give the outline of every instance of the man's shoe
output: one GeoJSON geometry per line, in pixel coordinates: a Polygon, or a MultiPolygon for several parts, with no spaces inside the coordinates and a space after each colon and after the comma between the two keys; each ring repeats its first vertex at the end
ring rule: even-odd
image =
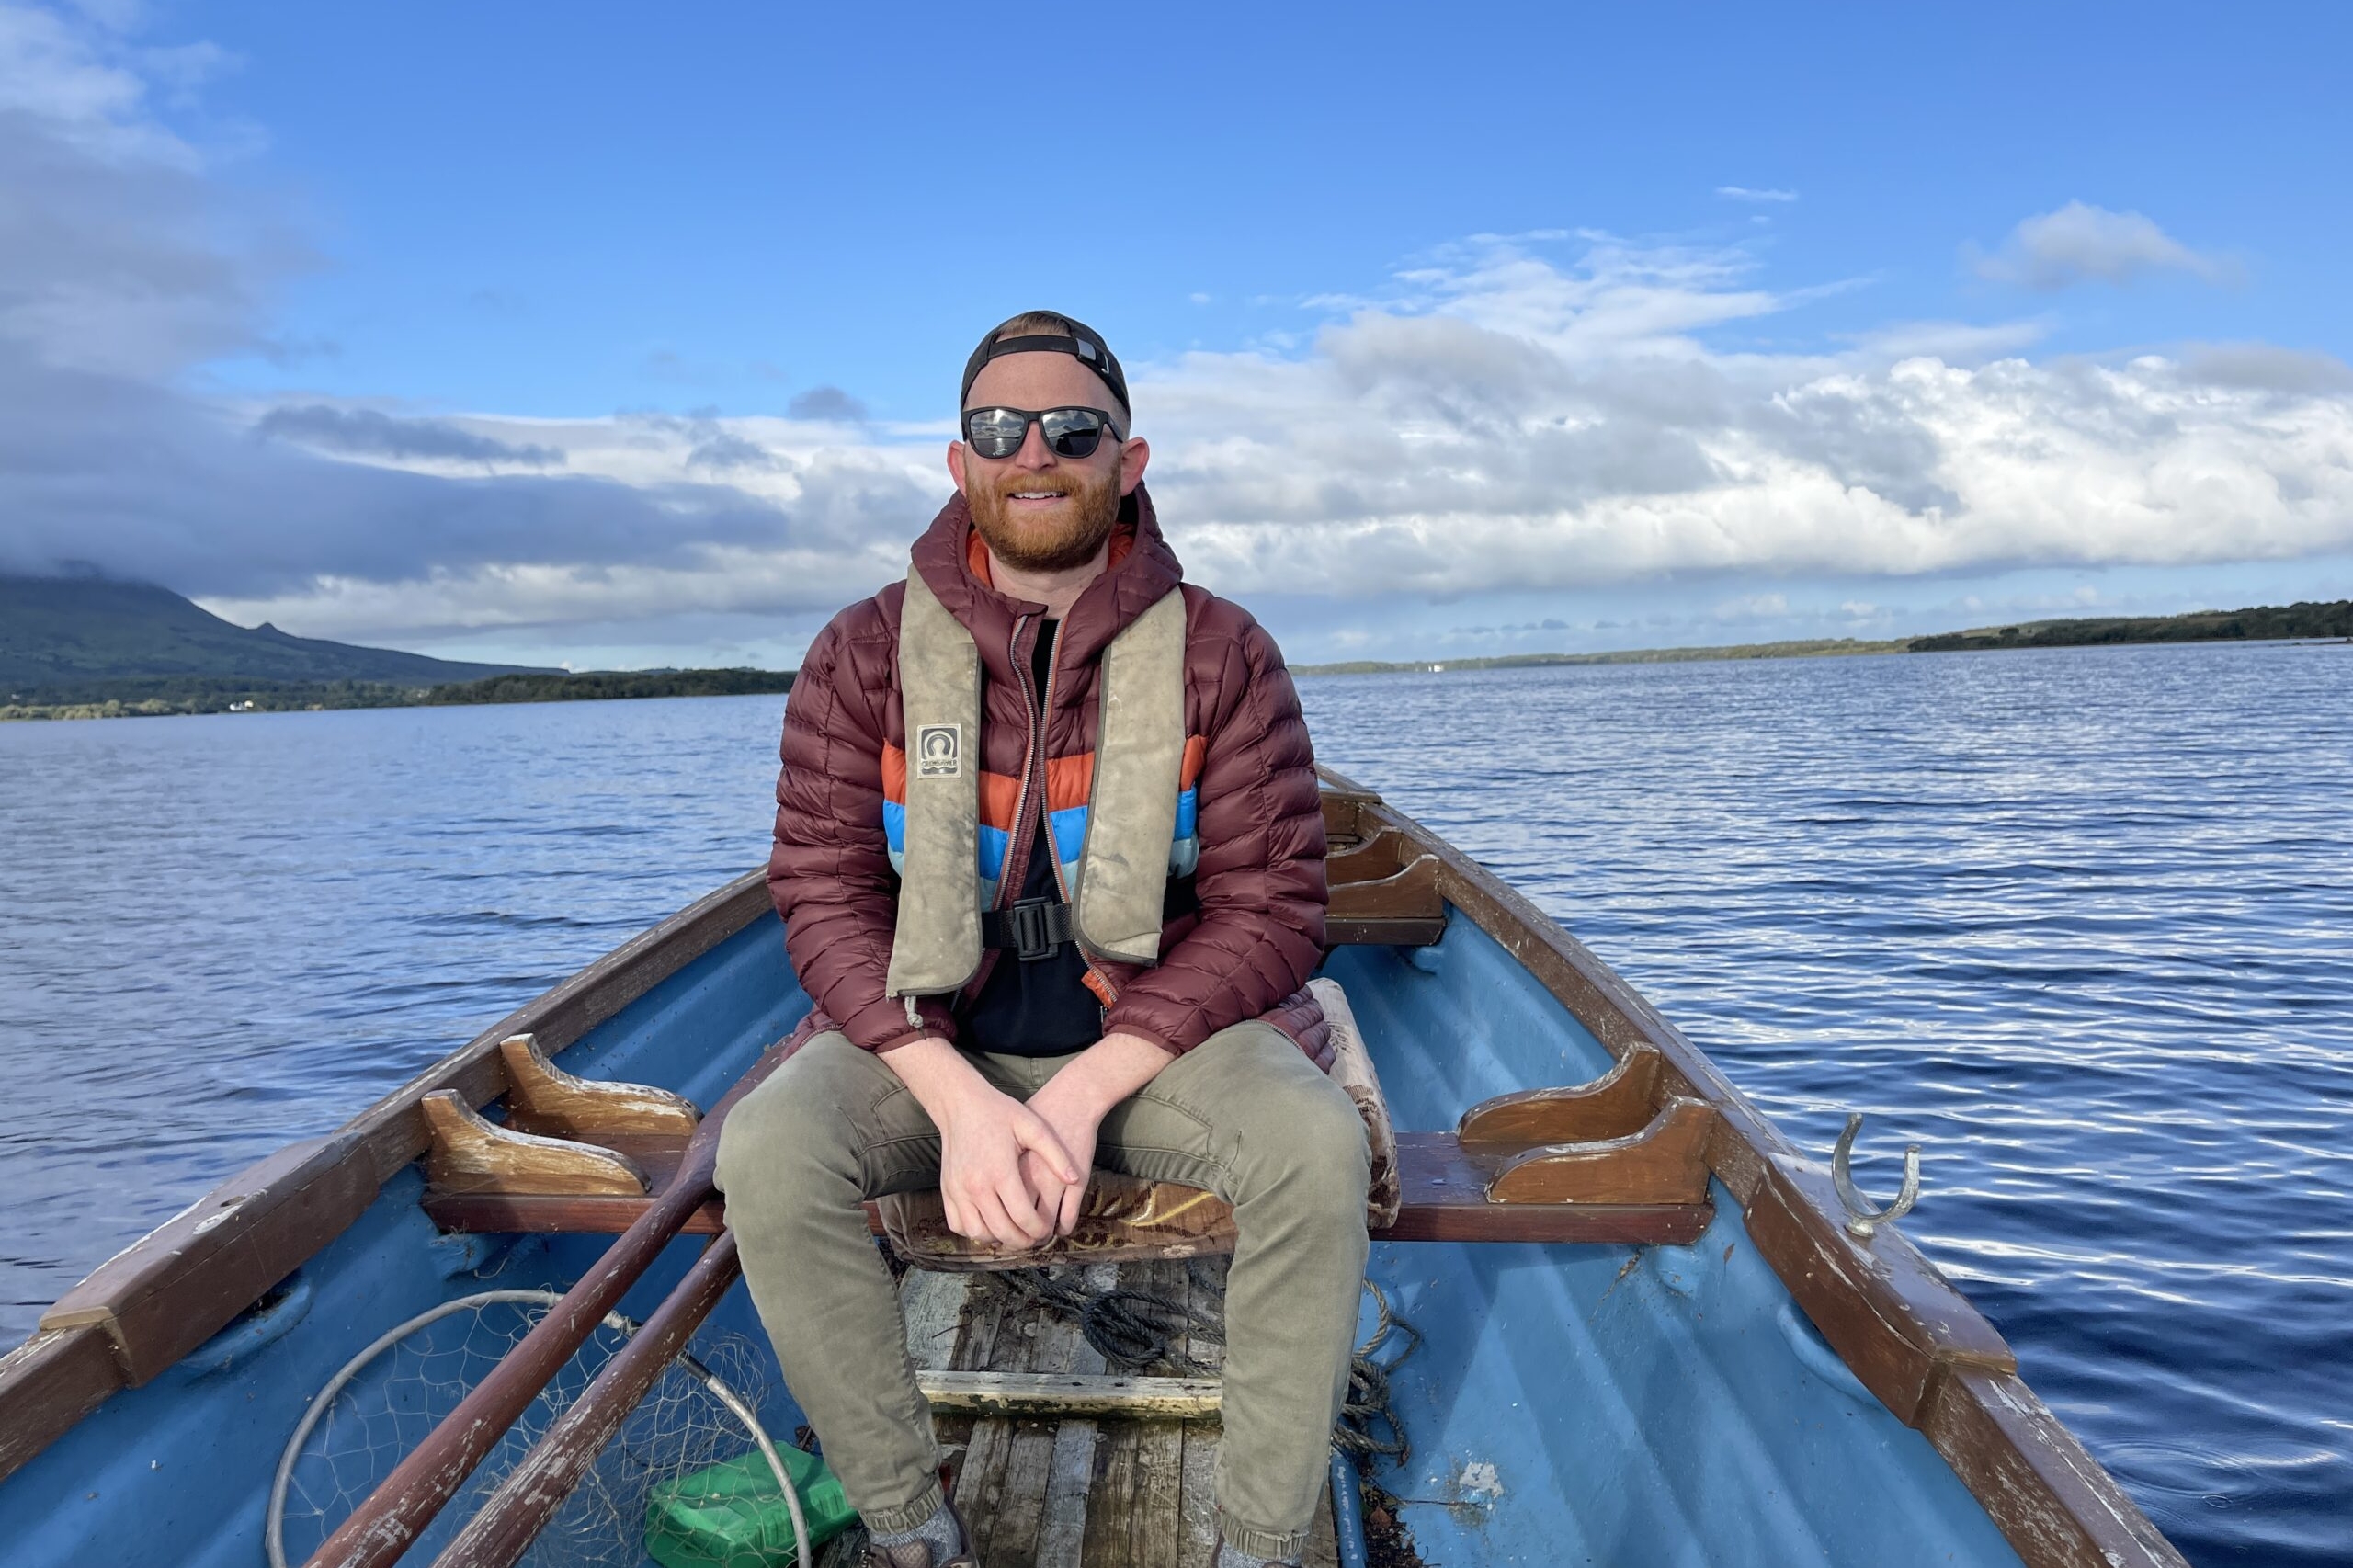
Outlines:
{"type": "Polygon", "coordinates": [[[865,1559],[866,1568],[978,1568],[978,1560],[971,1546],[969,1532],[951,1504],[943,1502],[943,1508],[954,1528],[958,1542],[955,1551],[944,1558],[933,1558],[931,1542],[921,1537],[906,1540],[890,1548],[870,1540],[865,1559]]]}

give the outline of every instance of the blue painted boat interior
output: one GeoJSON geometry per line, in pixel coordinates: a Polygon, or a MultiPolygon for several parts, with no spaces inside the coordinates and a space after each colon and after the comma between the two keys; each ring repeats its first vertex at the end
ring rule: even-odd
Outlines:
{"type": "MultiPolygon", "coordinates": [[[[1718,1182],[1711,1227],[1690,1247],[1394,1243],[1375,1245],[1368,1273],[1426,1340],[1395,1373],[1392,1394],[1414,1448],[1407,1466],[1373,1476],[1398,1497],[1422,1557],[1432,1564],[1636,1563],[1690,1568],[1724,1564],[2018,1564],[2018,1557],[1939,1455],[1870,1395],[1809,1324],[1747,1237],[1736,1203],[1718,1182]]],[[[1589,1081],[1608,1069],[1611,1056],[1504,948],[1457,912],[1439,944],[1420,949],[1344,947],[1326,966],[1348,994],[1400,1129],[1444,1129],[1478,1100],[1518,1088],[1589,1081]]]]}
{"type": "MultiPolygon", "coordinates": [[[[1735,1206],[1719,1186],[1717,1220],[1691,1247],[1380,1244],[1369,1271],[1424,1341],[1394,1375],[1395,1406],[1414,1447],[1406,1466],[1378,1469],[1427,1563],[2009,1564],[2019,1561],[1941,1458],[1867,1393],[1813,1332],[1747,1239],[1735,1206]]],[[[262,1521],[273,1467],[312,1394],[367,1340],[434,1303],[490,1288],[563,1288],[610,1239],[440,1237],[418,1207],[423,1179],[414,1165],[389,1183],[365,1216],[256,1310],[147,1388],[121,1392],[0,1486],[0,1533],[10,1564],[247,1568],[265,1561],[262,1521]]],[[[1514,1088],[1586,1081],[1606,1069],[1609,1056],[1500,946],[1456,914],[1442,942],[1427,949],[1341,949],[1327,969],[1348,991],[1400,1128],[1447,1128],[1469,1104],[1514,1088]]],[[[761,920],[689,964],[562,1055],[570,1072],[664,1085],[708,1106],[807,1010],[771,922],[761,920]]],[[[663,1298],[702,1244],[676,1243],[621,1306],[641,1318],[663,1298]]],[[[710,1331],[762,1340],[740,1284],[712,1316],[710,1331]]],[[[771,1432],[789,1438],[801,1417],[779,1387],[760,1412],[771,1432]]]]}

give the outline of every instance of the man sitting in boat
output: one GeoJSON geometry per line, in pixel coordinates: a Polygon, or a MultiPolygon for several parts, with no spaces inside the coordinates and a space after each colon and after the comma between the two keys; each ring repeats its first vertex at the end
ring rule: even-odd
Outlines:
{"type": "Polygon", "coordinates": [[[1015,317],[985,335],[963,371],[961,436],[946,453],[959,492],[915,544],[909,575],[838,614],[810,647],[788,703],[769,881],[794,967],[815,1005],[805,1044],[726,1121],[718,1168],[749,1284],[788,1381],[888,1568],[972,1562],[970,1539],[941,1491],[931,1420],[908,1364],[892,1278],[868,1236],[861,1199],[938,1186],[957,1233],[1020,1252],[1072,1231],[1092,1166],[1213,1190],[1234,1210],[1218,1486],[1222,1568],[1298,1560],[1327,1471],[1329,1434],[1345,1392],[1366,1243],[1366,1133],[1350,1098],[1324,1075],[1329,1033],[1304,986],[1324,945],[1325,848],[1310,742],[1275,641],[1239,607],[1185,584],[1142,483],[1150,449],[1132,431],[1124,373],[1097,334],[1042,311],[1015,317]]]}

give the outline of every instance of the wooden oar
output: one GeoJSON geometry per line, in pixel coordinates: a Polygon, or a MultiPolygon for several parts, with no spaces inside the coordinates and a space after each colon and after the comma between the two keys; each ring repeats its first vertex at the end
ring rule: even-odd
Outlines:
{"type": "Polygon", "coordinates": [[[676,1171],[650,1206],[548,1313],[419,1444],[308,1559],[304,1568],[386,1568],[414,1543],[490,1451],[712,1192],[719,1131],[732,1105],[759,1084],[784,1058],[773,1048],[752,1067],[699,1127],[676,1171]]]}
{"type": "Polygon", "coordinates": [[[503,1481],[494,1493],[436,1561],[435,1568],[512,1568],[575,1487],[667,1366],[737,1278],[740,1268],[733,1233],[722,1233],[655,1312],[503,1481]]]}

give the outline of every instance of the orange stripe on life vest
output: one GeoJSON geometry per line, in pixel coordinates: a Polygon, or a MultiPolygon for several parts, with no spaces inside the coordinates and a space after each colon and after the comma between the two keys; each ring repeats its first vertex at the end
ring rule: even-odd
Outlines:
{"type": "Polygon", "coordinates": [[[1194,787],[1205,763],[1206,740],[1204,736],[1195,735],[1188,737],[1181,758],[1178,786],[1180,791],[1194,787]]]}
{"type": "Polygon", "coordinates": [[[904,806],[907,798],[907,772],[905,752],[900,747],[885,743],[881,755],[882,790],[885,800],[904,806]]]}

